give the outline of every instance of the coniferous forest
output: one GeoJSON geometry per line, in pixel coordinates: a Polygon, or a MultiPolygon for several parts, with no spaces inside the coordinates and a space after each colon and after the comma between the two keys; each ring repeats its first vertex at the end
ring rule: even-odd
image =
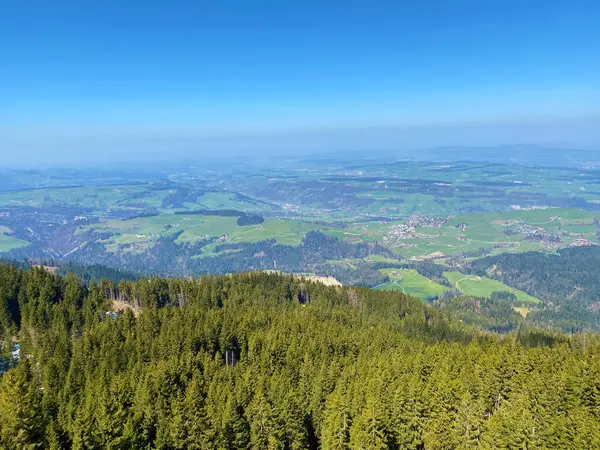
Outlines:
{"type": "Polygon", "coordinates": [[[0,377],[0,449],[106,449],[587,449],[600,448],[600,341],[596,335],[567,336],[523,328],[513,337],[479,331],[442,310],[438,310],[398,292],[377,292],[361,288],[327,286],[299,278],[266,273],[253,273],[185,280],[156,278],[115,282],[106,280],[85,284],[72,273],[62,277],[40,268],[23,269],[0,265],[0,313],[3,373],[0,377]]]}

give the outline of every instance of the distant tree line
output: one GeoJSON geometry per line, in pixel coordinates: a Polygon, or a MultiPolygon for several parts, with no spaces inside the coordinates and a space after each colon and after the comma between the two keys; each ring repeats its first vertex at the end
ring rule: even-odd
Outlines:
{"type": "Polygon", "coordinates": [[[538,323],[544,323],[568,331],[573,328],[591,328],[600,331],[600,278],[597,271],[600,266],[600,246],[563,248],[556,254],[539,252],[505,253],[472,261],[464,270],[470,273],[482,276],[488,276],[543,300],[545,308],[534,311],[528,319],[538,323]]]}
{"type": "Polygon", "coordinates": [[[255,225],[264,223],[264,217],[258,213],[249,213],[242,211],[231,209],[221,209],[217,210],[201,209],[200,210],[182,211],[176,211],[175,214],[180,215],[201,215],[210,216],[233,217],[237,217],[237,225],[242,226],[255,225]]]}
{"type": "MultiPolygon", "coordinates": [[[[306,234],[300,245],[294,246],[277,244],[274,239],[250,243],[230,243],[226,241],[216,246],[213,253],[204,254],[203,247],[216,241],[215,237],[208,238],[191,243],[177,241],[180,231],[171,235],[160,238],[143,253],[127,251],[123,245],[119,252],[108,251],[102,242],[90,242],[68,257],[70,261],[78,265],[100,265],[115,268],[129,273],[150,274],[159,274],[167,276],[183,276],[236,273],[251,270],[277,270],[302,273],[312,272],[324,275],[334,275],[335,270],[343,278],[342,282],[370,287],[379,284],[385,280],[384,276],[368,265],[361,266],[360,270],[353,272],[331,268],[327,261],[341,259],[361,259],[372,254],[393,255],[389,249],[377,243],[349,243],[313,230],[306,234]]],[[[18,251],[8,253],[19,259],[23,255],[18,251]]]]}

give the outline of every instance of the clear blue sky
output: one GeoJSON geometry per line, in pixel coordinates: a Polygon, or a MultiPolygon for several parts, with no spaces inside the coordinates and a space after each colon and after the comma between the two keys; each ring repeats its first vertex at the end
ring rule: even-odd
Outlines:
{"type": "MultiPolygon", "coordinates": [[[[345,145],[344,129],[383,129],[376,140],[390,146],[444,145],[443,136],[434,142],[422,138],[456,123],[464,133],[464,143],[471,145],[468,128],[499,123],[498,130],[479,143],[513,143],[517,139],[540,142],[549,141],[544,130],[550,129],[552,140],[584,145],[600,145],[600,137],[594,142],[595,117],[600,117],[600,1],[479,0],[475,1],[315,1],[311,0],[169,1],[136,0],[32,1],[3,1],[0,7],[0,151],[8,161],[71,157],[76,150],[162,152],[169,152],[169,142],[186,142],[172,147],[207,151],[223,134],[229,137],[222,149],[244,148],[244,136],[261,136],[259,148],[268,145],[270,135],[281,149],[293,138],[280,136],[308,136],[306,147],[328,131],[328,149],[345,145]],[[418,138],[395,142],[397,133],[385,135],[390,128],[419,127],[418,138]],[[535,121],[537,132],[510,135],[506,123],[519,125],[535,121]]],[[[452,133],[453,144],[462,143],[460,135],[452,133]]]]}

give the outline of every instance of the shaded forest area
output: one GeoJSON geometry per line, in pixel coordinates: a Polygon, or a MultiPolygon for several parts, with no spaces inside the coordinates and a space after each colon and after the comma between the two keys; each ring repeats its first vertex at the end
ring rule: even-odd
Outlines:
{"type": "Polygon", "coordinates": [[[597,274],[600,266],[600,247],[595,246],[560,249],[559,253],[553,254],[537,252],[505,253],[472,261],[466,270],[473,274],[492,277],[512,287],[517,288],[545,301],[544,308],[538,311],[534,311],[528,319],[534,323],[541,324],[566,331],[574,331],[583,327],[600,331],[600,279],[597,274]]]}
{"type": "MultiPolygon", "coordinates": [[[[294,246],[277,244],[275,239],[249,243],[225,243],[218,245],[210,256],[194,257],[203,253],[202,247],[215,241],[214,237],[187,244],[179,242],[177,238],[181,232],[161,238],[144,253],[124,251],[110,253],[102,242],[91,242],[69,257],[75,265],[81,266],[102,265],[123,271],[144,274],[160,274],[164,276],[181,277],[192,275],[223,274],[253,270],[279,270],[287,272],[315,273],[334,276],[345,284],[370,287],[386,282],[388,278],[367,264],[362,264],[355,270],[344,268],[336,268],[327,263],[327,259],[363,258],[372,254],[381,254],[389,257],[393,255],[390,250],[377,243],[349,243],[316,231],[311,231],[305,235],[300,245],[294,246]]],[[[15,260],[27,259],[28,250],[17,250],[7,252],[6,257],[15,260]]],[[[258,217],[247,215],[248,221],[258,217]]]]}
{"type": "Polygon", "coordinates": [[[566,336],[522,329],[516,338],[483,333],[402,293],[327,286],[294,277],[265,273],[250,273],[190,280],[154,278],[131,281],[91,281],[87,287],[73,274],[62,277],[40,268],[24,270],[3,264],[0,268],[0,318],[4,359],[9,361],[18,343],[18,359],[0,379],[0,447],[12,450],[26,448],[118,449],[143,448],[172,449],[487,449],[600,448],[600,341],[597,336],[566,336]]]}

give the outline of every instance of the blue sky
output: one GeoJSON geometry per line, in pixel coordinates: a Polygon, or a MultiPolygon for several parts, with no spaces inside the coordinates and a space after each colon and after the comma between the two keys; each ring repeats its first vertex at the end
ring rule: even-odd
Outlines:
{"type": "Polygon", "coordinates": [[[600,136],[594,135],[600,116],[600,1],[378,1],[155,1],[25,1],[3,2],[0,8],[0,151],[8,162],[63,160],[81,152],[113,154],[127,150],[144,153],[210,152],[214,145],[224,151],[258,151],[270,147],[283,151],[311,150],[325,134],[328,148],[341,149],[360,130],[365,130],[365,149],[371,139],[392,149],[444,144],[444,130],[457,126],[448,136],[449,144],[481,145],[522,142],[600,145],[600,136]],[[536,123],[528,134],[522,130],[526,123],[536,123]],[[469,129],[489,131],[484,136],[469,129]],[[440,132],[437,141],[426,138],[440,132]],[[418,128],[419,133],[398,132],[418,128]]]}

